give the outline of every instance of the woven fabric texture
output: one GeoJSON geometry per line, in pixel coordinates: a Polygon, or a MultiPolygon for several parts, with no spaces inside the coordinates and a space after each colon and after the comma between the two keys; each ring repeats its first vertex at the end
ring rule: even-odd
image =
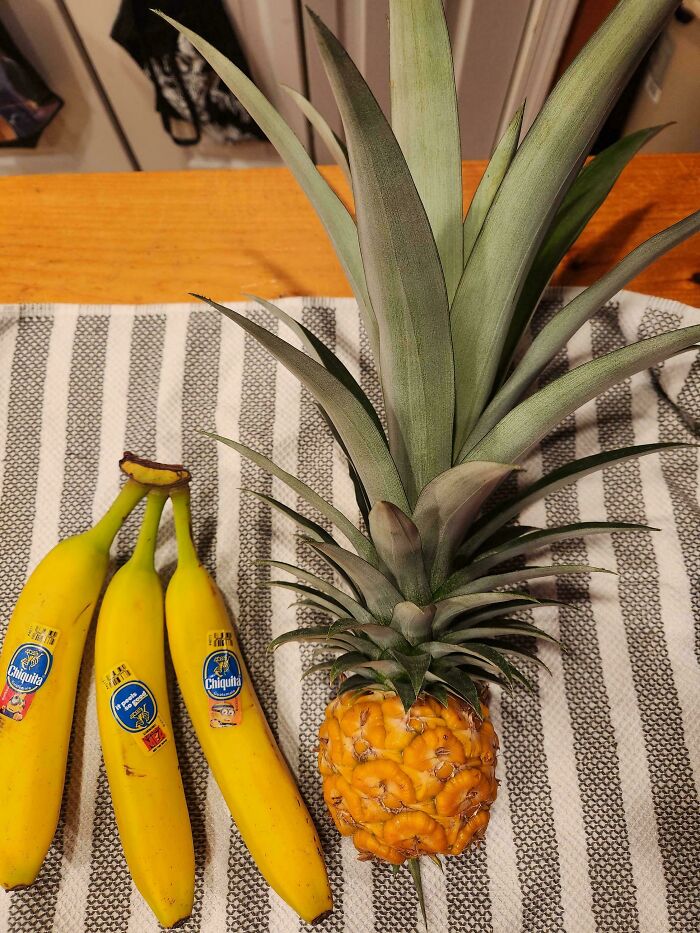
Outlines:
{"type": "MultiPolygon", "coordinates": [[[[618,573],[540,582],[533,592],[574,602],[574,607],[540,613],[537,621],[564,642],[564,654],[545,644],[539,651],[554,676],[534,668],[535,694],[492,695],[492,715],[501,739],[500,790],[484,846],[446,862],[444,874],[429,863],[423,871],[431,933],[689,933],[700,930],[700,571],[698,452],[688,449],[651,456],[593,475],[529,508],[522,520],[534,525],[605,519],[641,522],[664,529],[657,533],[605,536],[557,544],[538,561],[586,562],[618,573]]],[[[296,625],[288,591],[263,587],[271,572],[258,558],[303,559],[318,572],[288,520],[243,491],[251,487],[303,508],[283,485],[197,431],[213,428],[265,453],[351,515],[357,512],[346,468],[308,394],[248,336],[201,305],[114,307],[26,305],[0,308],[0,636],[28,573],[59,538],[83,530],[105,510],[119,487],[118,460],[124,448],[168,462],[184,461],[193,471],[194,530],[200,552],[236,612],[242,642],[261,700],[320,829],[337,906],[325,933],[412,933],[422,928],[407,872],[394,878],[387,867],[357,861],[353,845],[337,835],[325,810],[315,760],[318,728],[330,691],[321,675],[299,682],[308,649],[288,646],[270,655],[268,640],[296,625]]],[[[81,678],[61,824],[39,879],[30,890],[0,895],[0,932],[7,933],[156,933],[158,926],[132,883],[121,851],[101,755],[95,708],[91,637],[81,678]]],[[[175,686],[172,708],[198,857],[195,909],[184,933],[292,933],[306,928],[265,885],[238,836],[200,751],[175,686]]],[[[565,422],[530,457],[520,483],[600,449],[665,440],[695,441],[700,415],[700,363],[692,352],[609,390],[565,422]]],[[[666,300],[622,292],[585,327],[551,366],[546,377],[632,341],[700,318],[700,312],[666,300]]],[[[330,299],[287,299],[282,304],[334,348],[375,400],[377,385],[353,301],[330,299]]],[[[157,560],[166,580],[176,557],[171,515],[166,511],[157,560]]],[[[139,520],[133,515],[115,545],[115,566],[128,558],[139,520]]],[[[572,296],[574,290],[552,290],[541,305],[536,328],[572,296]]],[[[275,332],[279,326],[262,311],[245,310],[275,332]]]]}

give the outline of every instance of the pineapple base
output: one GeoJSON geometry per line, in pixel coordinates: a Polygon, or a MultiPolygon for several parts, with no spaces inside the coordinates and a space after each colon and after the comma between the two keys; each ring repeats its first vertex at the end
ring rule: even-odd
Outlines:
{"type": "Polygon", "coordinates": [[[460,855],[469,844],[481,841],[488,823],[490,806],[496,798],[498,783],[495,776],[498,740],[489,718],[488,708],[483,702],[481,721],[468,705],[450,695],[447,708],[423,693],[407,714],[395,693],[372,689],[358,694],[345,693],[329,703],[319,734],[319,767],[323,780],[324,799],[339,833],[352,837],[361,859],[376,859],[398,865],[420,856],[460,855]]]}

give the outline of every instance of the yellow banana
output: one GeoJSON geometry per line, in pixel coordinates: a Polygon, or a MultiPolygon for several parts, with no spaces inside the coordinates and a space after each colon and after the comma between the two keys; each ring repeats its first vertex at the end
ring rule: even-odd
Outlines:
{"type": "Polygon", "coordinates": [[[110,545],[126,517],[147,491],[136,482],[128,481],[107,513],[92,529],[59,543],[38,565],[23,588],[8,626],[0,658],[0,883],[6,890],[30,885],[37,876],[54,835],[59,816],[78,678],[87,634],[108,567],[110,545]]]}
{"type": "Polygon", "coordinates": [[[95,668],[98,717],[103,755],[123,850],[134,882],[162,925],[169,927],[189,917],[193,906],[195,869],[192,835],[171,722],[166,679],[164,645],[164,603],[161,582],[153,564],[159,521],[168,492],[149,492],[144,519],[134,553],[109,584],[100,610],[95,645],[95,668]]]}
{"type": "Polygon", "coordinates": [[[236,636],[220,591],[198,559],[191,537],[188,488],[171,490],[178,546],[178,565],[166,592],[166,620],[170,649],[180,688],[205,756],[244,841],[261,872],[273,889],[307,922],[317,922],[332,910],[332,900],[321,846],[310,815],[265,719],[240,651],[236,636]]]}

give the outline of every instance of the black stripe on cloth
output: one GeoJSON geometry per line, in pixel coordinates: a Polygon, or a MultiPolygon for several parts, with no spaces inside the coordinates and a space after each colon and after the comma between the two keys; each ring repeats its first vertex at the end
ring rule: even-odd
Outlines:
{"type": "MultiPolygon", "coordinates": [[[[273,732],[277,730],[277,701],[273,658],[267,648],[271,638],[271,591],[259,585],[270,578],[269,568],[255,561],[270,558],[272,525],[270,507],[247,493],[239,492],[238,567],[239,634],[256,690],[273,732]]],[[[276,363],[252,336],[240,335],[244,345],[238,430],[231,426],[230,435],[267,456],[273,457],[273,432],[275,416],[276,363]]],[[[231,835],[229,855],[229,886],[226,910],[228,928],[239,933],[262,933],[270,928],[270,900],[268,886],[260,874],[234,825],[231,835]]],[[[245,458],[240,458],[241,487],[272,494],[272,478],[245,458]]],[[[264,311],[247,309],[246,314],[257,323],[276,334],[278,322],[264,311]]],[[[234,323],[226,321],[223,326],[236,327],[234,323]]]]}
{"type": "MultiPolygon", "coordinates": [[[[341,840],[326,809],[317,762],[318,734],[330,696],[327,676],[317,674],[301,682],[302,698],[300,713],[298,778],[300,789],[306,800],[318,830],[324,853],[334,901],[333,915],[323,924],[328,933],[342,933],[344,925],[341,840]]],[[[303,387],[301,394],[296,475],[329,502],[333,501],[334,440],[312,397],[303,387]]],[[[304,306],[301,321],[334,352],[336,347],[335,310],[320,303],[304,306]]],[[[327,563],[302,541],[297,541],[297,564],[332,582],[333,575],[327,563]]],[[[297,623],[301,626],[308,624],[328,624],[328,615],[303,607],[297,610],[297,623]]],[[[313,649],[303,643],[299,646],[302,670],[314,663],[313,649]]],[[[332,530],[327,520],[311,513],[303,500],[298,499],[296,505],[299,511],[319,521],[328,531],[332,530]]],[[[312,929],[307,924],[300,922],[300,930],[312,929]]]]}
{"type": "MultiPolygon", "coordinates": [[[[216,534],[216,517],[218,513],[218,456],[215,443],[199,434],[198,429],[207,429],[215,423],[217,405],[221,338],[221,317],[215,310],[192,310],[188,318],[181,400],[182,462],[191,468],[192,522],[193,537],[201,563],[215,576],[216,534]]],[[[178,747],[183,784],[189,809],[195,854],[195,897],[191,917],[181,926],[183,933],[195,933],[206,928],[202,914],[204,871],[208,853],[205,825],[206,805],[209,770],[181,695],[175,684],[175,677],[171,674],[173,726],[178,747]]]]}
{"type": "MultiPolygon", "coordinates": [[[[520,892],[524,930],[537,928],[542,933],[563,930],[560,867],[550,781],[545,750],[539,689],[532,692],[519,688],[513,696],[501,690],[501,729],[500,766],[506,778],[520,892]]],[[[516,494],[519,478],[513,473],[491,499],[489,506],[516,494]]],[[[460,876],[459,884],[448,884],[448,893],[462,889],[469,878],[460,876]]],[[[538,673],[531,665],[526,672],[536,686],[538,673]]],[[[497,800],[491,819],[497,820],[503,802],[497,800]]],[[[549,313],[560,308],[560,303],[549,308],[541,306],[540,312],[549,313]]],[[[514,566],[525,566],[525,558],[514,562],[514,566]]],[[[537,478],[527,473],[527,484],[537,478]]],[[[489,914],[481,908],[483,917],[488,918],[489,914]]],[[[528,621],[535,623],[536,619],[529,617],[528,621]]],[[[485,843],[488,851],[488,832],[485,843]]]]}
{"type": "MultiPolygon", "coordinates": [[[[630,933],[639,929],[636,895],[624,809],[619,763],[608,692],[605,682],[591,599],[589,578],[578,577],[557,577],[556,598],[574,604],[577,611],[564,606],[560,611],[560,633],[563,646],[562,663],[567,701],[574,737],[574,748],[588,859],[588,869],[593,898],[592,907],[598,930],[602,933],[624,931],[630,933]]],[[[576,422],[572,415],[542,442],[542,468],[546,473],[576,458],[576,422]]],[[[548,527],[580,521],[577,487],[568,486],[546,497],[545,506],[548,527]]],[[[588,563],[586,545],[580,538],[554,544],[551,548],[552,562],[588,563]]],[[[548,381],[568,371],[568,355],[562,350],[547,371],[548,381]]]]}
{"type": "MultiPolygon", "coordinates": [[[[129,922],[132,883],[119,837],[104,763],[101,759],[97,781],[92,839],[91,867],[85,916],[85,929],[95,933],[126,933],[129,922]]],[[[132,324],[124,447],[139,455],[151,458],[155,454],[156,414],[159,380],[165,332],[165,315],[136,314],[132,324]]],[[[138,533],[142,510],[138,510],[129,517],[118,537],[116,546],[117,565],[121,567],[131,555],[138,533]]],[[[104,370],[104,358],[96,368],[95,362],[88,359],[85,367],[101,374],[104,370]]],[[[94,422],[98,431],[94,449],[99,449],[99,412],[94,422]]]]}
{"type": "MultiPolygon", "coordinates": [[[[0,630],[4,638],[8,620],[27,577],[31,550],[41,443],[44,385],[53,320],[40,314],[27,314],[20,308],[13,361],[6,429],[6,450],[0,516],[0,630]]],[[[44,929],[50,929],[53,914],[51,906],[45,908],[43,895],[57,884],[59,868],[54,864],[43,870],[32,888],[11,894],[7,933],[25,933],[41,924],[44,929]]]]}
{"type": "MultiPolygon", "coordinates": [[[[661,580],[650,532],[632,535],[613,535],[613,545],[618,565],[620,606],[628,642],[631,666],[644,738],[656,820],[656,832],[663,861],[670,930],[679,933],[700,928],[700,887],[698,883],[700,808],[684,734],[681,709],[665,636],[660,597],[661,580]]],[[[607,512],[612,520],[647,522],[639,461],[633,461],[622,471],[607,471],[603,474],[604,494],[607,512]]],[[[598,428],[602,447],[631,446],[635,441],[632,419],[631,384],[627,381],[610,390],[596,401],[598,428]]],[[[620,330],[613,321],[593,321],[592,342],[595,356],[606,353],[626,343],[620,330]]]]}
{"type": "MultiPolygon", "coordinates": [[[[59,540],[87,529],[93,521],[93,504],[98,470],[104,363],[109,322],[107,317],[80,315],[77,320],[72,348],[66,424],[66,446],[58,534],[59,540]]],[[[69,805],[79,799],[81,765],[84,753],[85,720],[89,690],[89,676],[92,666],[90,647],[92,643],[92,631],[87,641],[85,656],[78,686],[60,818],[57,830],[42,869],[43,885],[29,888],[27,901],[35,897],[52,924],[60,885],[65,832],[71,832],[70,820],[75,817],[75,809],[69,805]]]]}
{"type": "MultiPolygon", "coordinates": [[[[700,525],[700,507],[698,503],[698,489],[699,483],[697,450],[691,449],[662,453],[660,460],[673,507],[673,512],[690,590],[695,632],[695,653],[700,663],[700,549],[698,545],[698,529],[700,525]]],[[[661,392],[658,413],[660,441],[680,440],[689,443],[697,443],[697,437],[691,432],[700,417],[700,354],[694,361],[674,405],[659,385],[658,378],[654,375],[655,384],[661,392]]],[[[644,339],[683,325],[682,316],[651,307],[643,316],[639,330],[639,338],[644,339]]]]}

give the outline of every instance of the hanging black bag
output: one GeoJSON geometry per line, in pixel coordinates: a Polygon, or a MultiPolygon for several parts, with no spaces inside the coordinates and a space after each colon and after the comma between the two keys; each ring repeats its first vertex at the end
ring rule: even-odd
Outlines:
{"type": "MultiPolygon", "coordinates": [[[[205,132],[219,142],[232,143],[248,139],[263,139],[264,135],[236,98],[192,45],[169,24],[152,12],[153,0],[123,0],[110,36],[125,49],[150,78],[155,88],[156,106],[166,131],[177,144],[185,146],[196,145],[205,132]]],[[[242,49],[220,0],[160,0],[158,6],[162,11],[190,28],[215,46],[248,75],[249,71],[242,49]]]]}

